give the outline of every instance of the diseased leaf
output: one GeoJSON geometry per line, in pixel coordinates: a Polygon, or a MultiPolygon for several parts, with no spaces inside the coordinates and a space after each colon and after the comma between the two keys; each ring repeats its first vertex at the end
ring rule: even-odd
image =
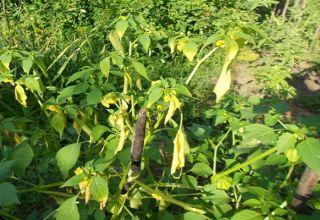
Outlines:
{"type": "Polygon", "coordinates": [[[244,132],[242,135],[242,141],[238,147],[241,148],[249,148],[257,146],[260,144],[269,145],[273,145],[275,144],[277,140],[277,136],[273,129],[265,125],[261,124],[250,124],[244,127],[244,132]]]}
{"type": "Polygon", "coordinates": [[[65,146],[58,151],[56,155],[57,163],[61,171],[64,178],[66,178],[68,177],[68,173],[69,171],[76,163],[80,154],[80,151],[81,143],[73,143],[75,144],[70,144],[65,146]]]}
{"type": "Polygon", "coordinates": [[[80,216],[76,202],[78,196],[74,196],[74,197],[68,199],[63,202],[57,210],[55,216],[56,219],[59,220],[80,220],[80,216]]]}
{"type": "Polygon", "coordinates": [[[216,94],[216,102],[219,102],[221,99],[226,93],[230,88],[231,84],[231,74],[229,69],[226,73],[221,73],[217,82],[214,89],[214,93],[216,94]]]}
{"type": "Polygon", "coordinates": [[[96,176],[91,179],[90,187],[90,191],[92,195],[92,198],[100,203],[100,209],[102,209],[104,208],[108,198],[109,192],[108,187],[108,183],[106,179],[102,177],[98,176],[96,176]]]}
{"type": "Polygon", "coordinates": [[[168,44],[170,48],[171,53],[172,55],[175,51],[176,45],[176,38],[175,37],[173,38],[169,38],[168,40],[168,44]]]}
{"type": "Polygon", "coordinates": [[[171,174],[173,174],[175,173],[177,169],[183,168],[185,164],[185,154],[189,154],[190,152],[190,148],[188,144],[186,136],[182,127],[179,129],[173,142],[174,144],[174,149],[172,162],[171,169],[171,174]]]}
{"type": "Polygon", "coordinates": [[[122,56],[124,56],[124,50],[119,38],[118,34],[114,31],[113,31],[109,33],[109,39],[112,45],[118,53],[122,56]]]}
{"type": "Polygon", "coordinates": [[[27,107],[27,102],[26,104],[27,97],[23,88],[21,85],[17,84],[15,88],[15,98],[22,106],[27,107]]]}
{"type": "Polygon", "coordinates": [[[150,44],[151,40],[150,42],[150,38],[148,34],[143,34],[139,36],[139,41],[143,47],[146,52],[148,52],[148,51],[150,44]]]}
{"type": "Polygon", "coordinates": [[[0,60],[5,68],[8,70],[10,70],[10,65],[12,58],[12,54],[7,52],[8,53],[5,53],[0,56],[0,60]]]}
{"type": "Polygon", "coordinates": [[[110,58],[108,57],[105,58],[100,61],[100,69],[102,73],[107,79],[109,78],[110,66],[110,58]]]}
{"type": "Polygon", "coordinates": [[[176,96],[170,95],[171,96],[167,96],[164,98],[169,100],[169,108],[165,118],[164,124],[168,124],[166,123],[171,119],[174,114],[176,110],[180,105],[180,103],[178,99],[177,100],[176,96]]]}
{"type": "Polygon", "coordinates": [[[120,20],[122,21],[118,21],[115,26],[115,30],[117,34],[118,35],[120,40],[121,40],[128,27],[128,22],[125,20],[120,20]]]}
{"type": "Polygon", "coordinates": [[[192,61],[194,57],[197,53],[198,48],[197,44],[196,44],[192,42],[189,42],[185,44],[183,48],[183,53],[187,58],[190,62],[192,61]]]}

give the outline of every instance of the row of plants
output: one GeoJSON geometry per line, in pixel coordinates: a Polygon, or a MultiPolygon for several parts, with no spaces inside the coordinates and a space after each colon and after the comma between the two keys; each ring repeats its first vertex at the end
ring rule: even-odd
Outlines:
{"type": "MultiPolygon", "coordinates": [[[[7,219],[185,219],[307,219],[305,215],[299,215],[289,207],[299,178],[305,166],[320,173],[318,127],[296,122],[285,115],[290,109],[287,100],[295,96],[295,90],[287,82],[294,64],[307,54],[317,54],[319,40],[313,37],[319,15],[317,1],[310,1],[305,9],[292,5],[284,16],[277,16],[272,12],[278,1],[189,1],[73,1],[52,1],[6,2],[3,13],[0,60],[0,147],[1,151],[0,172],[0,217],[7,219]],[[251,97],[243,97],[235,92],[231,76],[238,71],[234,67],[237,62],[247,66],[264,87],[251,97]],[[132,176],[132,143],[141,109],[145,109],[147,116],[140,172],[132,176]],[[129,180],[133,184],[124,191],[129,180]],[[296,43],[301,38],[304,44],[296,43]]],[[[313,210],[313,217],[318,217],[319,198],[315,197],[307,203],[313,210]]],[[[318,184],[315,193],[319,194],[318,184]]]]}

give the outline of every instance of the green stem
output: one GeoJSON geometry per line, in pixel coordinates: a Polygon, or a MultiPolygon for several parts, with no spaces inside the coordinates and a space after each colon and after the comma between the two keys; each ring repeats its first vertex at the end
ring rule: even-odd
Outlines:
{"type": "Polygon", "coordinates": [[[224,176],[226,176],[232,173],[248,166],[255,162],[264,158],[277,151],[278,147],[276,146],[275,146],[265,152],[260,154],[255,157],[252,158],[248,160],[243,163],[237,165],[225,171],[215,175],[214,177],[213,175],[213,180],[216,180],[224,176]]]}
{"type": "Polygon", "coordinates": [[[18,190],[18,193],[35,192],[34,191],[38,192],[41,191],[46,188],[51,188],[60,186],[65,183],[63,182],[55,182],[57,183],[53,183],[45,185],[37,185],[31,188],[18,190]]]}
{"type": "Polygon", "coordinates": [[[282,188],[287,185],[288,180],[290,177],[293,171],[295,164],[292,164],[290,168],[289,169],[288,173],[285,179],[280,186],[280,188],[282,188]]]}
{"type": "Polygon", "coordinates": [[[227,138],[229,133],[231,132],[231,128],[228,129],[228,130],[216,146],[215,147],[213,143],[210,139],[209,141],[211,145],[214,149],[214,153],[213,166],[213,175],[217,174],[216,173],[216,169],[217,157],[218,148],[222,145],[223,141],[227,138]]]}
{"type": "Polygon", "coordinates": [[[166,195],[159,191],[157,191],[153,189],[148,186],[137,180],[134,180],[136,184],[140,186],[143,190],[145,192],[153,197],[158,200],[163,200],[181,207],[188,211],[194,212],[204,216],[206,219],[210,219],[207,216],[203,215],[206,211],[200,208],[202,207],[199,206],[191,205],[187,203],[177,200],[171,196],[170,195],[166,195]]]}

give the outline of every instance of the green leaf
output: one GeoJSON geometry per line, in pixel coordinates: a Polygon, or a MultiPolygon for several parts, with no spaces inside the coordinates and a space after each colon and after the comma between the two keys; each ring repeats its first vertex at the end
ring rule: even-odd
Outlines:
{"type": "Polygon", "coordinates": [[[97,141],[108,129],[106,126],[100,125],[99,124],[97,125],[92,129],[92,134],[91,132],[92,138],[93,141],[97,141]]]}
{"type": "Polygon", "coordinates": [[[162,97],[163,93],[163,89],[159,87],[154,87],[151,92],[149,96],[147,107],[148,108],[150,107],[162,97]]]}
{"type": "Polygon", "coordinates": [[[80,175],[76,175],[68,179],[61,187],[65,187],[78,185],[81,182],[85,179],[85,175],[81,174],[80,175]]]}
{"type": "Polygon", "coordinates": [[[196,163],[192,168],[190,171],[197,175],[205,177],[207,177],[212,174],[212,170],[208,164],[203,163],[199,162],[201,163],[196,163]]]}
{"type": "Polygon", "coordinates": [[[108,57],[105,58],[100,61],[100,69],[102,73],[107,79],[109,78],[110,66],[110,58],[108,57]]]}
{"type": "Polygon", "coordinates": [[[284,152],[290,148],[293,148],[295,145],[297,141],[295,135],[291,133],[283,133],[279,138],[276,144],[277,148],[278,146],[278,151],[276,152],[280,153],[284,152]]]}
{"type": "Polygon", "coordinates": [[[34,156],[33,151],[30,145],[26,142],[22,142],[14,147],[12,151],[9,153],[8,158],[14,161],[14,163],[12,167],[12,170],[19,176],[23,175],[25,171],[25,170],[30,164],[34,156]]]}
{"type": "Polygon", "coordinates": [[[177,84],[175,88],[175,91],[180,94],[190,97],[192,97],[192,95],[186,86],[185,86],[181,84],[177,84]]]}
{"type": "Polygon", "coordinates": [[[124,56],[124,50],[119,38],[118,34],[114,31],[113,31],[109,33],[109,39],[112,45],[118,53],[122,56],[124,56]]]}
{"type": "Polygon", "coordinates": [[[40,78],[40,77],[29,76],[24,79],[24,83],[26,87],[32,91],[36,91],[40,96],[42,96],[44,89],[44,87],[42,82],[40,78]]]}
{"type": "Polygon", "coordinates": [[[191,212],[187,212],[183,214],[181,219],[186,220],[206,220],[207,218],[202,215],[201,215],[197,213],[191,212]]]}
{"type": "Polygon", "coordinates": [[[80,220],[80,216],[76,202],[78,196],[74,196],[74,197],[68,199],[63,202],[57,210],[55,216],[57,220],[80,220]]]}
{"type": "Polygon", "coordinates": [[[73,143],[75,144],[71,144],[67,145],[59,150],[56,155],[56,157],[57,163],[61,171],[64,178],[66,178],[68,175],[69,170],[75,165],[77,161],[80,154],[80,151],[81,143],[73,143]]]}
{"type": "Polygon", "coordinates": [[[51,124],[53,127],[60,135],[61,136],[63,132],[65,125],[64,119],[64,115],[62,111],[56,113],[55,114],[52,118],[51,120],[51,124]]]}
{"type": "Polygon", "coordinates": [[[93,72],[94,69],[92,68],[89,68],[82,70],[75,73],[69,77],[67,82],[66,85],[70,84],[70,83],[75,81],[76,80],[85,76],[93,72]]]}
{"type": "Polygon", "coordinates": [[[14,204],[20,203],[18,198],[17,195],[17,191],[15,187],[11,183],[7,182],[4,182],[0,183],[0,206],[4,206],[14,204]]]}
{"type": "Polygon", "coordinates": [[[23,88],[21,85],[17,84],[15,88],[15,98],[22,106],[26,107],[27,106],[27,102],[26,104],[27,97],[23,88]]]}
{"type": "Polygon", "coordinates": [[[105,204],[108,198],[109,192],[108,187],[108,183],[106,179],[102,177],[98,176],[96,176],[92,178],[90,185],[90,190],[93,199],[101,203],[105,204]]]}
{"type": "Polygon", "coordinates": [[[192,61],[194,57],[197,53],[198,48],[197,44],[196,44],[192,42],[189,42],[185,44],[183,48],[183,53],[187,58],[190,62],[192,61]]]}
{"type": "Polygon", "coordinates": [[[23,70],[26,74],[30,74],[29,73],[32,67],[33,63],[33,62],[32,60],[28,58],[24,58],[22,61],[22,66],[23,70]]]}
{"type": "Polygon", "coordinates": [[[143,47],[146,52],[148,52],[148,49],[150,45],[150,38],[148,34],[143,34],[139,36],[139,41],[143,47]]]}
{"type": "Polygon", "coordinates": [[[87,96],[87,104],[90,105],[94,105],[100,103],[102,97],[102,93],[100,89],[95,89],[91,91],[87,96]]]}
{"type": "Polygon", "coordinates": [[[15,161],[13,160],[9,160],[11,161],[1,161],[0,164],[0,181],[2,181],[9,177],[10,176],[12,172],[11,167],[14,165],[15,161]]]}
{"type": "Polygon", "coordinates": [[[138,62],[134,62],[132,63],[134,68],[140,75],[148,80],[149,80],[149,78],[145,67],[142,63],[138,62]]]}
{"type": "Polygon", "coordinates": [[[117,22],[115,26],[115,30],[120,39],[122,38],[128,27],[128,22],[126,20],[122,20],[118,22],[117,22]]]}
{"type": "Polygon", "coordinates": [[[5,68],[8,70],[10,70],[10,65],[12,58],[12,54],[10,53],[5,53],[0,56],[0,60],[5,68]]]}
{"type": "Polygon", "coordinates": [[[58,100],[61,100],[66,99],[74,95],[80,94],[86,92],[89,87],[90,86],[86,83],[79,83],[79,84],[72,86],[67,87],[63,89],[57,97],[58,100]]]}
{"type": "Polygon", "coordinates": [[[298,144],[297,148],[301,157],[301,160],[306,164],[312,169],[320,173],[320,162],[319,164],[320,158],[320,140],[313,138],[307,138],[307,139],[298,144]]]}
{"type": "Polygon", "coordinates": [[[235,214],[231,219],[232,220],[262,220],[263,218],[262,214],[258,213],[258,212],[246,209],[244,210],[243,210],[235,214]]]}
{"type": "Polygon", "coordinates": [[[275,144],[277,140],[277,136],[273,129],[265,125],[261,124],[251,124],[244,127],[244,132],[242,135],[242,141],[238,147],[241,148],[251,148],[256,146],[260,144],[267,145],[271,145],[275,144]]]}

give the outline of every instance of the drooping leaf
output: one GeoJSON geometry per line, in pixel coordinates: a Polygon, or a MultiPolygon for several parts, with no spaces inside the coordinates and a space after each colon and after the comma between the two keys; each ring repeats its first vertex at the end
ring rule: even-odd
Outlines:
{"type": "Polygon", "coordinates": [[[149,96],[147,107],[149,108],[150,107],[162,97],[163,93],[163,89],[159,87],[154,87],[151,91],[150,95],[149,96]]]}
{"type": "Polygon", "coordinates": [[[41,77],[36,77],[30,76],[25,78],[25,86],[32,91],[36,91],[40,96],[42,96],[44,89],[43,83],[42,82],[40,78],[41,77]]]}
{"type": "Polygon", "coordinates": [[[143,47],[146,52],[148,52],[148,51],[150,44],[151,40],[150,42],[150,38],[148,34],[143,34],[139,36],[139,41],[143,47]]]}
{"type": "Polygon", "coordinates": [[[28,58],[24,58],[22,61],[22,67],[25,73],[28,74],[29,74],[30,71],[32,67],[33,63],[33,62],[32,60],[28,58]]]}
{"type": "Polygon", "coordinates": [[[191,62],[197,53],[198,48],[197,44],[196,44],[192,42],[189,42],[185,44],[183,48],[183,53],[187,58],[190,62],[191,62]]]}
{"type": "MultiPolygon", "coordinates": [[[[178,99],[173,95],[169,95],[171,96],[167,96],[169,100],[169,108],[165,118],[164,124],[168,124],[167,123],[173,116],[176,110],[180,105],[180,103],[178,99]]],[[[165,98],[166,100],[166,97],[165,98]]]]}
{"type": "Polygon", "coordinates": [[[189,154],[190,152],[190,148],[188,144],[186,136],[182,127],[179,129],[173,142],[174,144],[174,149],[172,162],[171,169],[171,174],[173,174],[175,173],[177,169],[183,168],[185,164],[185,154],[189,154]]]}
{"type": "Polygon", "coordinates": [[[110,58],[108,57],[105,58],[100,61],[100,69],[102,73],[107,79],[109,78],[110,66],[110,58]]]}
{"type": "Polygon", "coordinates": [[[169,38],[168,40],[168,44],[170,48],[171,53],[172,55],[175,51],[176,45],[176,38],[169,38]]]}
{"type": "Polygon", "coordinates": [[[139,74],[143,77],[147,79],[147,80],[151,80],[149,78],[145,67],[142,63],[138,62],[134,62],[132,63],[134,68],[138,73],[139,74]]]}
{"type": "Polygon", "coordinates": [[[69,170],[75,165],[77,161],[80,154],[80,151],[81,143],[73,143],[75,144],[70,144],[65,146],[58,151],[56,155],[56,157],[57,163],[61,171],[64,178],[66,178],[68,175],[69,170]]]}
{"type": "Polygon", "coordinates": [[[118,35],[115,31],[113,31],[109,33],[109,39],[112,45],[118,53],[122,56],[124,56],[124,50],[122,45],[120,41],[120,39],[118,35]]]}
{"type": "Polygon", "coordinates": [[[108,183],[106,179],[102,177],[98,176],[96,176],[91,179],[90,187],[90,191],[92,195],[92,198],[100,203],[100,209],[102,209],[104,208],[108,198],[109,192],[108,187],[108,183]]]}
{"type": "Polygon", "coordinates": [[[12,58],[12,54],[7,52],[8,53],[5,53],[0,56],[0,60],[5,68],[8,70],[10,70],[10,65],[12,58]]]}
{"type": "Polygon", "coordinates": [[[199,162],[194,165],[190,171],[199,176],[206,177],[210,176],[213,172],[209,165],[205,163],[199,162]]]}
{"type": "Polygon", "coordinates": [[[231,219],[232,220],[245,220],[243,219],[250,220],[263,220],[263,218],[262,214],[252,210],[246,209],[241,211],[240,211],[235,214],[231,219]]]}
{"type": "Polygon", "coordinates": [[[78,196],[74,196],[74,197],[68,199],[63,202],[57,210],[55,217],[58,220],[80,220],[80,216],[76,202],[78,196]]]}
{"type": "Polygon", "coordinates": [[[61,136],[63,132],[65,126],[65,122],[64,115],[62,111],[58,111],[60,112],[55,113],[51,120],[51,123],[53,127],[60,135],[61,136]]]}
{"type": "Polygon", "coordinates": [[[190,92],[187,87],[181,84],[177,84],[175,88],[176,92],[183,95],[190,97],[192,97],[192,94],[190,92]]]}
{"type": "Polygon", "coordinates": [[[231,84],[231,73],[229,69],[226,73],[221,73],[217,82],[214,89],[214,93],[216,94],[216,102],[219,102],[221,99],[226,93],[230,88],[231,84]]]}
{"type": "Polygon", "coordinates": [[[87,96],[87,104],[90,105],[94,105],[100,103],[102,97],[102,93],[101,90],[96,88],[96,89],[93,90],[89,92],[89,94],[87,96]]]}
{"type": "Polygon", "coordinates": [[[3,182],[1,183],[0,184],[0,206],[4,206],[9,205],[16,204],[20,203],[18,198],[17,195],[17,191],[15,187],[11,183],[7,182],[3,182]]]}
{"type": "Polygon", "coordinates": [[[17,84],[15,88],[15,98],[22,106],[26,107],[27,106],[27,102],[26,104],[27,97],[23,88],[21,85],[17,84]]]}
{"type": "Polygon", "coordinates": [[[311,138],[307,138],[307,139],[299,143],[297,147],[300,157],[301,155],[301,160],[306,164],[312,169],[320,173],[320,165],[319,161],[320,157],[320,141],[319,139],[311,138]]]}
{"type": "Polygon", "coordinates": [[[115,30],[117,34],[118,35],[120,40],[121,40],[128,27],[128,22],[125,20],[120,20],[122,21],[118,21],[115,26],[115,30]]]}
{"type": "Polygon", "coordinates": [[[33,151],[30,145],[26,142],[22,142],[14,147],[14,149],[9,153],[8,158],[14,161],[12,168],[16,175],[20,176],[24,174],[25,170],[30,164],[34,156],[33,151]]]}

